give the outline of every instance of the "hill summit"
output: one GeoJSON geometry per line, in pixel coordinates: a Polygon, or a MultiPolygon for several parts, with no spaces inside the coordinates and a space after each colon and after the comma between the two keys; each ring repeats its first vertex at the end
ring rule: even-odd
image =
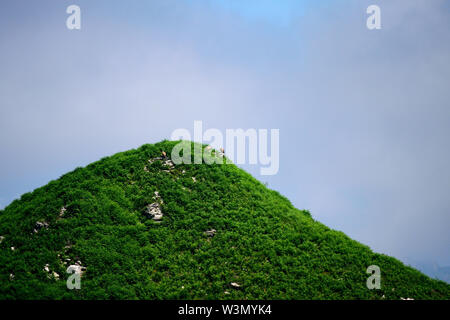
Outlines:
{"type": "Polygon", "coordinates": [[[164,141],[104,158],[83,168],[79,168],[16,200],[0,212],[0,299],[408,299],[450,299],[450,285],[434,280],[388,256],[374,253],[366,246],[351,239],[341,232],[332,230],[312,218],[308,211],[299,210],[277,192],[269,189],[249,174],[232,164],[174,164],[170,159],[171,150],[177,142],[164,141]],[[381,289],[367,289],[367,267],[377,265],[381,273],[381,289]],[[79,288],[68,286],[68,278],[79,274],[79,288]]]}

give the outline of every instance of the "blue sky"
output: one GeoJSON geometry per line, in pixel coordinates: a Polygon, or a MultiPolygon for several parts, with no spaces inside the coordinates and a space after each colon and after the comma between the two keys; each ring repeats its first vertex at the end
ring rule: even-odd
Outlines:
{"type": "Polygon", "coordinates": [[[287,27],[292,23],[293,19],[303,15],[310,5],[316,6],[318,2],[312,1],[296,0],[275,1],[269,0],[261,0],[263,1],[253,0],[245,1],[233,0],[229,1],[225,0],[212,1],[224,9],[239,13],[243,17],[247,19],[256,21],[259,20],[267,22],[277,26],[287,27]]]}
{"type": "Polygon", "coordinates": [[[202,120],[206,128],[280,128],[280,171],[276,176],[259,177],[257,167],[248,166],[244,168],[289,198],[296,207],[310,210],[314,218],[381,252],[403,259],[433,261],[449,266],[450,182],[448,137],[450,133],[450,121],[448,81],[450,77],[449,5],[444,0],[352,1],[202,1],[188,0],[144,1],[5,1],[0,4],[0,175],[0,208],[16,198],[79,166],[83,166],[104,156],[167,138],[177,128],[193,129],[193,120],[202,120]],[[66,6],[76,3],[82,9],[82,30],[70,31],[65,28],[66,6]],[[382,10],[382,30],[370,31],[365,27],[367,5],[378,3],[382,10]]]}

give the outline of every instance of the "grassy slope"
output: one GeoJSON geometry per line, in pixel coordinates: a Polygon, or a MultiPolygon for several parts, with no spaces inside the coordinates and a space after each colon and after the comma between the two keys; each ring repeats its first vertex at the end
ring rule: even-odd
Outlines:
{"type": "Polygon", "coordinates": [[[370,299],[410,297],[417,299],[450,299],[450,286],[442,282],[433,280],[393,258],[374,253],[367,247],[313,220],[307,212],[296,209],[288,200],[233,165],[180,165],[170,172],[165,172],[160,160],[148,165],[148,159],[159,156],[162,150],[169,151],[175,143],[165,141],[155,145],[145,145],[138,149],[120,153],[69,173],[43,187],[24,195],[0,212],[0,232],[5,238],[0,245],[0,298],[44,299],[75,298],[105,299],[110,298],[143,299],[213,299],[370,299]],[[88,268],[82,279],[81,290],[67,290],[65,267],[61,262],[64,258],[81,261],[88,268]],[[158,224],[145,217],[143,210],[146,205],[153,202],[154,191],[158,191],[163,200],[164,221],[158,224]],[[371,264],[379,265],[382,273],[382,290],[367,290],[366,285],[366,268],[371,264]],[[61,276],[61,280],[49,279],[43,268],[47,264],[61,276]],[[32,232],[36,222],[45,220],[51,225],[37,233],[32,232]],[[210,228],[217,229],[217,234],[209,239],[203,232],[210,228]],[[64,218],[57,219],[62,206],[68,208],[64,218]],[[240,283],[241,289],[230,288],[230,282],[240,283]],[[63,248],[68,244],[73,246],[67,250],[63,248]],[[10,280],[11,272],[16,276],[10,280]]]}

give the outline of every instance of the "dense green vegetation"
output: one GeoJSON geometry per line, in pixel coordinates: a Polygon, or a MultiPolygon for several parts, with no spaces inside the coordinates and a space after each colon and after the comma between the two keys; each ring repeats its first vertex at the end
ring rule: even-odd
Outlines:
{"type": "Polygon", "coordinates": [[[374,253],[367,247],[313,220],[308,212],[296,209],[286,198],[266,187],[247,173],[233,165],[206,164],[178,165],[171,169],[160,160],[147,161],[159,157],[162,151],[170,152],[176,142],[165,141],[111,156],[69,173],[43,187],[24,195],[0,212],[0,235],[4,237],[0,245],[0,299],[324,299],[397,299],[403,298],[426,299],[449,299],[450,286],[444,282],[433,280],[391,257],[374,253]],[[79,260],[86,270],[81,277],[81,290],[70,290],[66,288],[67,266],[79,260]],[[381,266],[381,290],[368,290],[366,286],[366,268],[370,265],[381,266]],[[153,221],[145,212],[147,204],[159,202],[164,216],[160,222],[153,221]],[[218,231],[211,237],[204,232],[211,229],[218,231]],[[49,224],[38,227],[37,222],[49,224]],[[239,288],[233,287],[231,283],[239,284],[239,288]],[[157,190],[161,199],[154,195],[157,190]]]}

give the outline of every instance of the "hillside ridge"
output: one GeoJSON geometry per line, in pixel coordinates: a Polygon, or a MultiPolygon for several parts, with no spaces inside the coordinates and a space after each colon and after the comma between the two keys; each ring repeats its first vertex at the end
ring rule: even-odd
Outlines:
{"type": "Polygon", "coordinates": [[[430,278],[392,257],[375,253],[368,247],[314,220],[308,211],[296,209],[287,198],[270,189],[246,172],[232,164],[174,164],[170,159],[170,153],[177,141],[163,141],[113,155],[72,171],[14,201],[0,213],[0,299],[407,299],[450,299],[450,285],[430,278]],[[372,265],[380,266],[381,274],[381,289],[368,290],[366,269],[372,265]],[[80,288],[67,288],[68,268],[80,276],[80,288]]]}

